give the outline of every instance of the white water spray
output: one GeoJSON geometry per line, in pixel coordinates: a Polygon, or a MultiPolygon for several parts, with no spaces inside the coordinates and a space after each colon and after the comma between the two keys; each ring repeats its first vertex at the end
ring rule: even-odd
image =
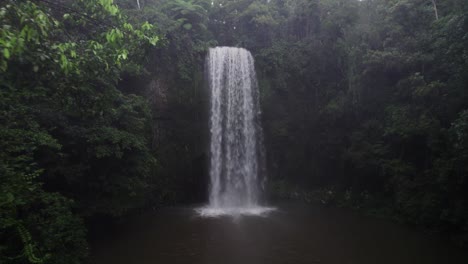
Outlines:
{"type": "Polygon", "coordinates": [[[200,214],[206,216],[251,214],[258,215],[272,210],[271,208],[261,207],[259,203],[261,190],[262,150],[262,135],[259,123],[260,114],[258,90],[253,58],[249,51],[241,48],[224,47],[210,48],[207,60],[208,75],[211,94],[210,128],[211,136],[210,150],[211,154],[210,175],[211,182],[210,189],[209,206],[199,210],[200,214]]]}

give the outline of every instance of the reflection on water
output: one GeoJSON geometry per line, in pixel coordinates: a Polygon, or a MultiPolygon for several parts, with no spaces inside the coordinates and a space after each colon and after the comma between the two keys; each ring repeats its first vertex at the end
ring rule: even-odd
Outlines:
{"type": "Polygon", "coordinates": [[[101,264],[163,264],[167,263],[194,264],[285,264],[317,263],[338,264],[435,264],[468,263],[468,254],[461,249],[452,246],[446,241],[381,220],[359,216],[351,212],[335,209],[289,204],[278,208],[266,217],[248,216],[207,218],[201,217],[191,208],[168,208],[153,214],[141,216],[118,228],[101,239],[97,239],[93,242],[92,263],[101,264]]]}

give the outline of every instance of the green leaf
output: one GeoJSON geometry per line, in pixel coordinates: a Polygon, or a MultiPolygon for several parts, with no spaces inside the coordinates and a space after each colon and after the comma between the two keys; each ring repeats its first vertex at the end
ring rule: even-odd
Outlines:
{"type": "Polygon", "coordinates": [[[141,25],[142,30],[151,30],[153,27],[153,25],[152,25],[146,21],[142,24],[142,27],[141,25]]]}
{"type": "Polygon", "coordinates": [[[5,48],[4,47],[3,54],[6,59],[9,59],[10,57],[10,53],[9,49],[5,48]]]}
{"type": "Polygon", "coordinates": [[[159,40],[159,37],[155,36],[156,37],[153,37],[149,39],[149,43],[154,46],[156,45],[159,40]]]}
{"type": "Polygon", "coordinates": [[[192,24],[188,23],[186,24],[184,24],[183,27],[184,29],[188,30],[192,29],[192,24]]]}

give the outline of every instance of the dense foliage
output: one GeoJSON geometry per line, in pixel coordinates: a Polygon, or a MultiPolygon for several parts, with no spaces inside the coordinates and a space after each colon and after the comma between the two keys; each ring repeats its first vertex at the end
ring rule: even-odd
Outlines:
{"type": "Polygon", "coordinates": [[[50,0],[4,0],[0,5],[0,263],[81,263],[87,254],[86,230],[83,219],[100,215],[120,216],[134,209],[163,202],[199,201],[206,197],[207,176],[208,98],[203,75],[204,58],[209,47],[220,45],[245,47],[254,53],[262,98],[263,122],[272,194],[380,210],[421,226],[463,234],[468,232],[468,1],[457,0],[138,0],[50,0]]]}
{"type": "Polygon", "coordinates": [[[158,38],[152,32],[152,25],[146,23],[137,28],[128,23],[115,4],[108,0],[92,1],[12,1],[2,1],[0,8],[1,33],[0,38],[0,121],[0,263],[80,263],[87,254],[86,235],[82,217],[100,213],[118,215],[132,208],[141,207],[153,189],[151,178],[156,167],[156,161],[149,148],[151,114],[148,103],[143,97],[123,93],[115,88],[121,72],[127,69],[134,71],[138,69],[136,62],[143,56],[145,48],[156,44],[158,38]]]}
{"type": "Polygon", "coordinates": [[[271,15],[279,14],[289,2],[291,13],[272,20],[284,21],[269,45],[258,50],[257,60],[263,79],[266,134],[268,133],[270,156],[277,179],[344,194],[339,199],[379,208],[387,208],[406,220],[427,226],[466,232],[468,227],[467,160],[463,152],[467,150],[460,145],[465,133],[462,128],[467,107],[468,66],[467,61],[468,5],[463,1],[445,1],[437,7],[437,17],[432,1],[291,1],[270,1],[271,15]]]}

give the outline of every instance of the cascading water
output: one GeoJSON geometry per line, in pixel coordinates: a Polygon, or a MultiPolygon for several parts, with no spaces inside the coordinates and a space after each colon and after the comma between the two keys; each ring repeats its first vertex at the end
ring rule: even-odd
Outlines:
{"type": "Polygon", "coordinates": [[[272,209],[259,206],[259,201],[261,189],[262,149],[262,135],[259,120],[260,113],[259,106],[259,96],[253,58],[247,49],[228,47],[217,47],[209,50],[207,61],[207,66],[211,98],[210,127],[211,137],[210,150],[211,154],[210,175],[211,182],[210,189],[209,205],[200,210],[200,214],[206,216],[252,214],[261,214],[272,209]]]}

